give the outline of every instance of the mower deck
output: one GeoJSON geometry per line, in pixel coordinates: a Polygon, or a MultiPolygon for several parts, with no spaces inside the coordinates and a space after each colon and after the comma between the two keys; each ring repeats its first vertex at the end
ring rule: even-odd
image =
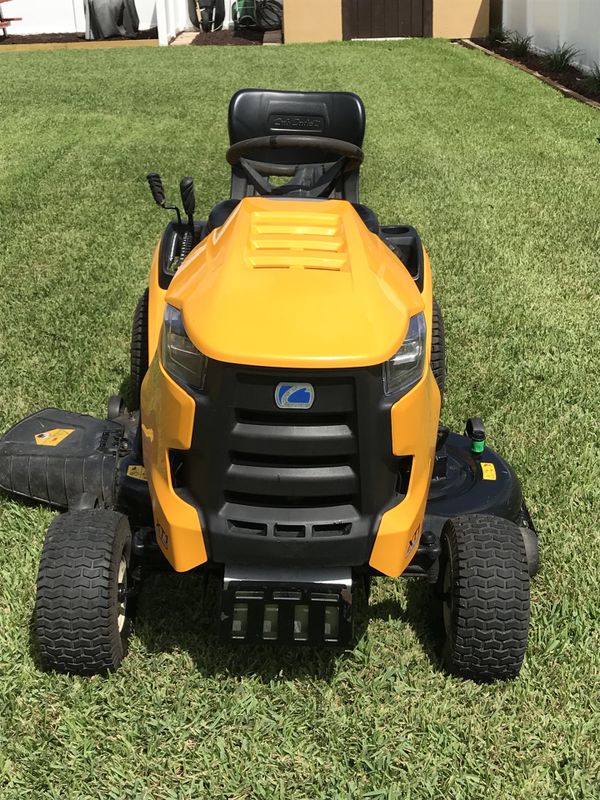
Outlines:
{"type": "Polygon", "coordinates": [[[152,522],[150,498],[144,470],[137,455],[137,415],[126,415],[113,419],[100,419],[86,415],[49,408],[27,417],[8,430],[0,440],[0,489],[14,496],[45,504],[60,510],[74,510],[93,507],[118,508],[129,516],[133,526],[152,522]]]}

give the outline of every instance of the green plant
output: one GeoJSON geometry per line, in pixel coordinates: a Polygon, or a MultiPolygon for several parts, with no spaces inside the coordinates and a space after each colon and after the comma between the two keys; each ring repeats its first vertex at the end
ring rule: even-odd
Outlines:
{"type": "Polygon", "coordinates": [[[595,63],[592,68],[590,74],[585,77],[584,84],[586,89],[591,92],[596,94],[600,96],[600,63],[595,63]]]}
{"type": "Polygon", "coordinates": [[[557,72],[564,72],[573,64],[580,52],[574,46],[563,43],[553,50],[544,55],[544,61],[545,65],[550,71],[557,72]]]}
{"type": "Polygon", "coordinates": [[[505,44],[510,36],[510,32],[501,25],[491,28],[488,37],[488,43],[492,48],[501,46],[505,44]]]}
{"type": "Polygon", "coordinates": [[[524,57],[530,54],[532,49],[531,45],[533,36],[524,36],[516,32],[511,32],[506,41],[506,46],[510,55],[516,58],[524,57]]]}

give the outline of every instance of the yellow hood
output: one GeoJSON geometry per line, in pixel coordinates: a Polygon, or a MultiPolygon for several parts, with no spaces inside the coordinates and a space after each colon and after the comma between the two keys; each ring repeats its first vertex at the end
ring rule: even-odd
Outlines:
{"type": "Polygon", "coordinates": [[[368,231],[350,203],[337,200],[320,201],[256,198],[244,198],[226,222],[192,252],[171,283],[165,300],[182,311],[186,330],[196,347],[212,359],[248,365],[286,367],[349,367],[379,364],[391,357],[400,346],[407,331],[409,318],[423,309],[423,301],[410,275],[380,238],[368,231]]]}

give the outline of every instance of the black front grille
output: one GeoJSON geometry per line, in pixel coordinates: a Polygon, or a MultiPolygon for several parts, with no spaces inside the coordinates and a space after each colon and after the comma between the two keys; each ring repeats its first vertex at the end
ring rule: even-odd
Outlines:
{"type": "Polygon", "coordinates": [[[320,378],[315,404],[311,409],[299,410],[277,408],[274,398],[275,381],[271,373],[238,372],[235,388],[235,404],[229,436],[228,464],[223,481],[223,511],[230,529],[258,531],[257,523],[247,519],[269,508],[270,518],[258,534],[280,539],[303,539],[327,535],[334,537],[348,533],[360,510],[360,484],[356,424],[356,403],[354,382],[350,376],[320,378]],[[327,524],[318,524],[324,509],[340,518],[327,524]],[[301,515],[308,510],[316,520],[315,524],[301,515]]]}
{"type": "Polygon", "coordinates": [[[256,563],[263,560],[299,563],[325,557],[324,563],[344,564],[349,558],[356,564],[357,551],[369,553],[376,520],[385,509],[399,500],[399,460],[391,453],[390,405],[383,396],[381,369],[293,371],[243,367],[210,362],[204,393],[195,395],[197,406],[192,448],[183,454],[185,494],[198,504],[209,551],[214,561],[232,563],[256,563]],[[311,409],[281,409],[275,403],[275,390],[279,381],[312,383],[316,395],[311,409]]]}

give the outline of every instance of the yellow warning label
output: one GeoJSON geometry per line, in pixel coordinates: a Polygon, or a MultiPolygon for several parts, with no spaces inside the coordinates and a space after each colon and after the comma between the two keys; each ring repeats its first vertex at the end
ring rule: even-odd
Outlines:
{"type": "Polygon", "coordinates": [[[35,435],[35,441],[38,446],[45,446],[54,447],[58,445],[71,434],[73,433],[75,429],[61,429],[59,428],[46,431],[35,435]]]}
{"type": "Polygon", "coordinates": [[[147,481],[147,477],[145,468],[141,465],[130,465],[127,470],[127,475],[138,480],[147,481]]]}
{"type": "Polygon", "coordinates": [[[482,476],[484,480],[495,481],[497,477],[496,473],[496,469],[494,464],[489,462],[481,462],[482,476]]]}

